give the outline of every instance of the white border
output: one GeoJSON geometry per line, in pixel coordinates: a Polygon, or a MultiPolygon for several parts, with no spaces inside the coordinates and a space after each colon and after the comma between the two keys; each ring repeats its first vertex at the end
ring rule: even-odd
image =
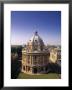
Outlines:
{"type": "Polygon", "coordinates": [[[4,86],[8,87],[15,86],[19,86],[17,87],[22,86],[22,87],[26,86],[68,86],[68,39],[69,21],[68,16],[69,18],[68,12],[69,14],[69,4],[4,4],[4,86]],[[61,11],[61,40],[62,52],[61,50],[62,54],[61,52],[62,57],[61,62],[62,60],[62,73],[61,71],[62,75],[62,79],[11,79],[10,74],[11,76],[11,60],[10,55],[11,57],[10,48],[10,37],[11,21],[11,11],[61,11]]]}

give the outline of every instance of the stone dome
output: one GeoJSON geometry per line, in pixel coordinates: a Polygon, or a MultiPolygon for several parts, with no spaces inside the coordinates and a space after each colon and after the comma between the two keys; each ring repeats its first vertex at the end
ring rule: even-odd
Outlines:
{"type": "Polygon", "coordinates": [[[29,51],[43,51],[44,47],[44,43],[40,36],[39,37],[37,30],[28,42],[27,45],[27,49],[32,49],[29,51]]]}

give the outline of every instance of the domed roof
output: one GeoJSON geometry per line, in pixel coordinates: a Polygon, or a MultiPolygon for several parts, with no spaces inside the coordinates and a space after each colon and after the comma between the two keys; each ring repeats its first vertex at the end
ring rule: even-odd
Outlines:
{"type": "Polygon", "coordinates": [[[31,36],[30,42],[32,42],[36,44],[44,44],[43,41],[38,34],[37,30],[32,37],[31,36]]]}
{"type": "Polygon", "coordinates": [[[34,52],[34,50],[36,50],[40,51],[43,50],[44,45],[43,41],[38,34],[38,32],[36,31],[29,41],[28,44],[28,46],[31,45],[34,52]]]}

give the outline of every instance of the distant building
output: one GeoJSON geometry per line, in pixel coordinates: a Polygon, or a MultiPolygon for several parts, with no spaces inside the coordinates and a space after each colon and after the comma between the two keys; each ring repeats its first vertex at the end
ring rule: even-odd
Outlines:
{"type": "Polygon", "coordinates": [[[53,48],[50,52],[50,61],[53,63],[55,63],[59,60],[61,60],[61,49],[57,48],[53,48]]]}
{"type": "Polygon", "coordinates": [[[46,73],[48,70],[49,58],[49,54],[48,50],[45,49],[45,46],[43,41],[40,37],[36,31],[30,40],[29,40],[26,46],[26,48],[23,48],[22,51],[22,72],[30,74],[37,74],[38,72],[38,74],[42,73],[46,73]]]}

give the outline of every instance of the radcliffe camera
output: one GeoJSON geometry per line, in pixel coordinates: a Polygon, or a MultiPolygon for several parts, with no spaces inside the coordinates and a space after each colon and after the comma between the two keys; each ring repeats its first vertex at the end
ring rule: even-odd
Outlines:
{"type": "Polygon", "coordinates": [[[12,11],[11,14],[11,79],[61,79],[61,12],[59,11],[12,11]]]}

